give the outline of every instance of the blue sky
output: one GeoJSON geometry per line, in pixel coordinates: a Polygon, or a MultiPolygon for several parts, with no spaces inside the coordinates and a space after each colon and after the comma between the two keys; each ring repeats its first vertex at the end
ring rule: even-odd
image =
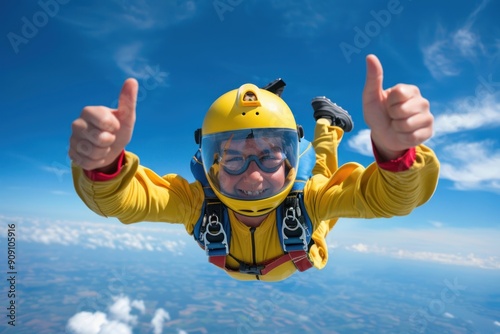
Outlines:
{"type": "Polygon", "coordinates": [[[92,213],[80,202],[73,189],[67,154],[71,123],[86,105],[115,106],[121,85],[127,77],[137,77],[140,87],[136,128],[128,149],[138,154],[142,163],[160,174],[178,173],[190,179],[189,161],[196,148],[192,132],[201,125],[205,111],[219,95],[246,82],[263,85],[277,77],[283,77],[288,84],[283,96],[306,131],[306,137],[312,138],[314,124],[310,103],[312,97],[324,94],[351,112],[355,123],[355,130],[345,136],[340,149],[340,162],[357,161],[367,166],[373,159],[369,147],[369,132],[363,121],[361,95],[365,73],[365,56],[372,52],[380,58],[385,72],[384,86],[389,87],[400,82],[416,84],[430,101],[435,120],[435,136],[428,143],[436,152],[442,164],[439,186],[431,201],[407,217],[369,221],[341,220],[332,235],[331,245],[343,245],[354,251],[389,255],[406,254],[411,258],[496,268],[500,268],[499,224],[500,180],[500,143],[498,137],[500,121],[500,3],[493,1],[370,1],[320,1],[304,0],[282,1],[109,1],[43,0],[27,4],[7,1],[0,15],[2,38],[0,66],[2,85],[0,136],[0,216],[39,218],[58,221],[107,221],[92,213]]]}

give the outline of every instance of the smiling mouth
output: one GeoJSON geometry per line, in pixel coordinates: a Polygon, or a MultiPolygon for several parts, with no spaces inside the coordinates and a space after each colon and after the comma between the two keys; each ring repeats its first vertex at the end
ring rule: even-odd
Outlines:
{"type": "Polygon", "coordinates": [[[248,197],[259,197],[268,190],[266,189],[253,191],[249,191],[240,189],[239,192],[245,196],[248,197]]]}

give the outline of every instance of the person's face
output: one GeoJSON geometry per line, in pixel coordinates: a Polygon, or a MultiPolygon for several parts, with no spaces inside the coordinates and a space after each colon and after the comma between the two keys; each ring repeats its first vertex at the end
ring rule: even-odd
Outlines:
{"type": "Polygon", "coordinates": [[[244,199],[257,199],[266,198],[274,195],[282,189],[285,183],[286,173],[285,168],[284,157],[279,139],[275,138],[254,138],[256,139],[234,140],[229,140],[221,143],[221,156],[220,161],[221,167],[219,171],[219,182],[221,191],[233,197],[244,199]]]}

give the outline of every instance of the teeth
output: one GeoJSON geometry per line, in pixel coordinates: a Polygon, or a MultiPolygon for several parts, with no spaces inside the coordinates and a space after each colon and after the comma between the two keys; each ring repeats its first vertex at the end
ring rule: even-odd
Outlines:
{"type": "Polygon", "coordinates": [[[264,190],[256,191],[248,191],[242,190],[242,191],[245,195],[252,196],[256,196],[261,194],[265,191],[264,190]]]}

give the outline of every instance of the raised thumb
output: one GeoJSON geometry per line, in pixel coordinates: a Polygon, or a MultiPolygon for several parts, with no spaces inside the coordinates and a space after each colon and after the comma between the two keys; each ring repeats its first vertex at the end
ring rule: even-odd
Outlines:
{"type": "Polygon", "coordinates": [[[364,104],[379,101],[383,98],[383,69],[381,64],[378,58],[374,55],[368,55],[366,59],[366,77],[365,84],[363,92],[363,100],[364,104]]]}
{"type": "Polygon", "coordinates": [[[136,107],[138,91],[138,83],[136,79],[130,78],[124,82],[121,90],[118,102],[118,108],[116,112],[116,115],[122,125],[129,127],[133,127],[135,122],[136,114],[136,107]]]}

